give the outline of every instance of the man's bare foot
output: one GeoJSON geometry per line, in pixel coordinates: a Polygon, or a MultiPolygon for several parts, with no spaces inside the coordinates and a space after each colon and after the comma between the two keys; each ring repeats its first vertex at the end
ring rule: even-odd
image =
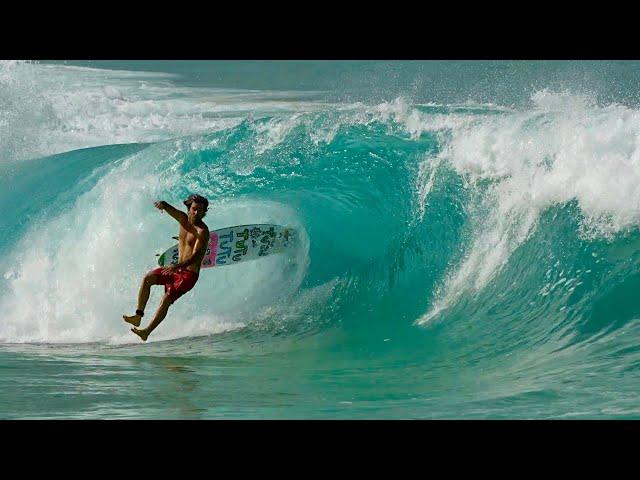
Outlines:
{"type": "Polygon", "coordinates": [[[149,335],[149,333],[144,329],[138,329],[134,327],[135,328],[131,328],[131,331],[137,335],[144,341],[146,341],[149,335]]]}
{"type": "Polygon", "coordinates": [[[142,316],[141,318],[138,314],[130,316],[123,315],[123,319],[124,321],[133,325],[136,327],[140,326],[142,316]]]}

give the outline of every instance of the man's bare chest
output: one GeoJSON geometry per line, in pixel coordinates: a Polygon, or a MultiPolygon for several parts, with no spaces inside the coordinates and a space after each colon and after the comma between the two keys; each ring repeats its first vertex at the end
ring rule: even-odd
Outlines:
{"type": "Polygon", "coordinates": [[[196,235],[193,234],[183,229],[181,229],[179,237],[179,242],[181,246],[185,247],[189,247],[193,248],[195,244],[197,239],[196,235]]]}

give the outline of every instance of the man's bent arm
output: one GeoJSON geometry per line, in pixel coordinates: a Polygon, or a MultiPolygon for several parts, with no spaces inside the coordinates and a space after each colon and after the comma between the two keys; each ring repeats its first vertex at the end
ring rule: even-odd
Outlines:
{"type": "Polygon", "coordinates": [[[196,257],[197,256],[193,255],[192,256],[186,259],[182,262],[180,262],[174,265],[171,265],[171,267],[177,269],[181,268],[185,268],[191,265],[194,261],[196,257]]]}

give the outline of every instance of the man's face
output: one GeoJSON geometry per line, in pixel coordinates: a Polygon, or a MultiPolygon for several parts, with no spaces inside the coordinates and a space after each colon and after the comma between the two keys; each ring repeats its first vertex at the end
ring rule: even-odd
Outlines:
{"type": "Polygon", "coordinates": [[[204,217],[205,213],[205,208],[203,204],[192,202],[190,205],[188,212],[189,219],[191,222],[200,220],[204,217]]]}

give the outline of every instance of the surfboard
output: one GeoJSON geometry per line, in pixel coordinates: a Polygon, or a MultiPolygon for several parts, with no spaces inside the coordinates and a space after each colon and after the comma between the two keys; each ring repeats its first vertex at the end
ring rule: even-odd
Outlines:
{"type": "MultiPolygon", "coordinates": [[[[257,259],[269,255],[283,252],[292,245],[295,240],[296,233],[294,229],[290,227],[270,224],[253,224],[229,227],[215,230],[210,233],[210,239],[205,256],[202,262],[201,268],[207,268],[230,265],[257,259]]],[[[158,266],[166,266],[179,263],[178,243],[159,255],[158,266]]]]}

